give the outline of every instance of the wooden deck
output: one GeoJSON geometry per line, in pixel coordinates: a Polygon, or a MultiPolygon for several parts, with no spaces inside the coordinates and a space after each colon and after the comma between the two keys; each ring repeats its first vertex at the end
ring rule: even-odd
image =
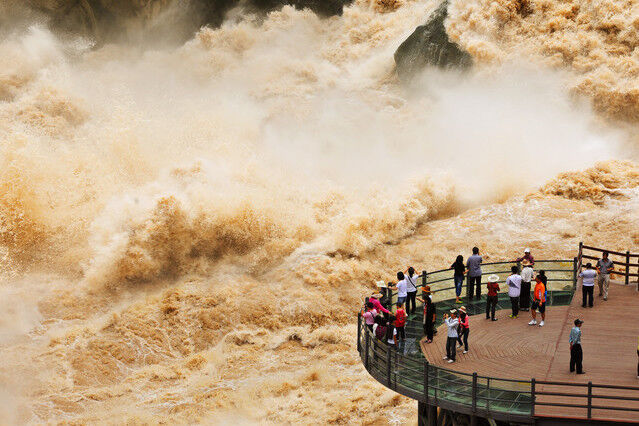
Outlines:
{"type": "MultiPolygon", "coordinates": [[[[570,306],[547,307],[545,327],[527,326],[531,318],[530,313],[522,312],[516,320],[508,318],[509,310],[498,311],[496,322],[486,320],[483,315],[470,316],[469,354],[462,354],[458,348],[456,363],[449,364],[441,358],[445,353],[446,328],[442,325],[432,344],[421,341],[422,351],[430,363],[463,372],[502,378],[576,383],[623,386],[639,386],[637,375],[637,344],[639,336],[639,296],[634,285],[627,286],[612,282],[608,302],[598,297],[595,288],[595,306],[591,308],[581,308],[581,289],[579,288],[570,306]],[[577,375],[569,372],[570,355],[568,337],[575,318],[581,318],[584,322],[582,329],[582,343],[584,354],[584,370],[587,374],[577,375]]],[[[583,408],[539,406],[535,413],[544,416],[584,417],[587,410],[583,408]]],[[[592,409],[592,418],[634,421],[639,421],[639,413],[592,409]]],[[[538,384],[537,391],[587,394],[587,388],[563,387],[538,384]]],[[[551,401],[572,404],[586,404],[585,398],[539,395],[537,401],[551,401]]],[[[619,401],[595,398],[591,404],[639,408],[639,401],[619,401]]],[[[639,397],[639,391],[596,389],[593,394],[639,397]]]]}

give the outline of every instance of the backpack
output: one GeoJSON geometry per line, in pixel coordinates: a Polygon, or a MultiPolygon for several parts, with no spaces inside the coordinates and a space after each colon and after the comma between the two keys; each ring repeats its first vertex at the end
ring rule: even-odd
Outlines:
{"type": "Polygon", "coordinates": [[[395,326],[397,327],[401,327],[405,326],[406,320],[406,314],[404,310],[398,310],[396,313],[396,317],[395,326]]]}

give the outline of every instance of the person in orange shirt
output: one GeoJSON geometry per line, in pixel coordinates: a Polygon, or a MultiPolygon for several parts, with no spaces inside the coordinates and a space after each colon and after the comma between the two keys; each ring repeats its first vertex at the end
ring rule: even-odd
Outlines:
{"type": "Polygon", "coordinates": [[[541,321],[539,324],[540,327],[544,326],[545,314],[545,287],[543,283],[540,274],[535,277],[536,283],[533,294],[533,301],[531,307],[531,311],[532,319],[528,324],[532,326],[537,325],[536,314],[536,310],[539,310],[541,317],[541,321]]]}

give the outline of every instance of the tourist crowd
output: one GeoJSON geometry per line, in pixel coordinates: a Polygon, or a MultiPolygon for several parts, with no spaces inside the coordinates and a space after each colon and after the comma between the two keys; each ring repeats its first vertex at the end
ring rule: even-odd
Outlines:
{"type": "MultiPolygon", "coordinates": [[[[378,290],[367,299],[362,315],[366,325],[377,338],[396,348],[401,348],[406,338],[405,328],[408,317],[416,312],[416,300],[423,304],[423,330],[426,343],[432,343],[437,330],[437,316],[430,286],[426,285],[422,287],[422,297],[417,297],[419,275],[412,266],[405,271],[397,273],[397,282],[377,281],[378,290]],[[397,302],[392,304],[392,290],[397,290],[397,302]]],[[[505,280],[505,290],[510,300],[511,312],[507,318],[517,319],[522,311],[530,312],[531,319],[528,325],[544,327],[546,316],[547,285],[548,279],[544,270],[534,271],[535,260],[530,249],[526,248],[522,256],[514,260],[518,264],[512,266],[510,275],[505,280]]],[[[459,255],[450,267],[454,274],[456,304],[463,304],[461,297],[464,280],[467,280],[466,297],[468,301],[480,300],[482,295],[482,271],[481,267],[483,260],[478,248],[474,246],[471,256],[464,262],[463,256],[459,255]]],[[[457,360],[457,349],[463,348],[463,354],[469,353],[470,317],[465,306],[448,310],[442,318],[447,330],[446,353],[443,358],[451,364],[457,360]]],[[[594,270],[589,262],[578,275],[582,280],[582,306],[593,307],[593,296],[595,281],[599,284],[599,295],[604,301],[608,299],[609,292],[610,274],[614,268],[614,264],[608,257],[608,253],[604,251],[594,270]]],[[[583,355],[581,344],[581,327],[583,321],[576,319],[569,338],[571,358],[569,369],[583,375],[582,361],[583,355]]],[[[495,321],[499,320],[495,315],[500,289],[499,276],[493,274],[487,277],[486,288],[485,319],[495,321]]]]}

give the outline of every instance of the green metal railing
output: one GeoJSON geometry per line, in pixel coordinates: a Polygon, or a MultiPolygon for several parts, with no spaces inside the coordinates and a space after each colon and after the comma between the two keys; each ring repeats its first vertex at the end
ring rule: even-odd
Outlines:
{"type": "MultiPolygon", "coordinates": [[[[462,413],[513,422],[531,422],[536,416],[536,407],[543,406],[568,407],[583,409],[583,419],[593,419],[592,410],[639,412],[639,408],[592,403],[599,400],[618,401],[639,401],[639,387],[570,383],[530,380],[517,380],[470,374],[432,365],[419,353],[415,355],[401,353],[375,338],[365,325],[360,315],[358,319],[358,330],[357,345],[360,356],[367,370],[376,380],[399,393],[425,403],[462,413]],[[573,400],[584,400],[583,404],[552,401],[553,396],[569,397],[573,400]],[[621,391],[626,395],[609,395],[595,392],[607,389],[621,391]]],[[[548,305],[569,305],[575,290],[583,252],[581,243],[579,256],[571,260],[535,260],[535,270],[545,269],[548,279],[548,305]]],[[[455,288],[451,268],[432,272],[423,272],[421,286],[430,285],[434,301],[443,311],[454,305],[455,288]]],[[[482,275],[497,274],[503,283],[515,262],[482,263],[482,275]]],[[[409,317],[408,326],[421,328],[421,315],[409,317]]],[[[476,303],[468,303],[469,314],[478,314],[482,307],[476,303]]],[[[396,294],[392,294],[392,301],[396,300],[396,294]]]]}

